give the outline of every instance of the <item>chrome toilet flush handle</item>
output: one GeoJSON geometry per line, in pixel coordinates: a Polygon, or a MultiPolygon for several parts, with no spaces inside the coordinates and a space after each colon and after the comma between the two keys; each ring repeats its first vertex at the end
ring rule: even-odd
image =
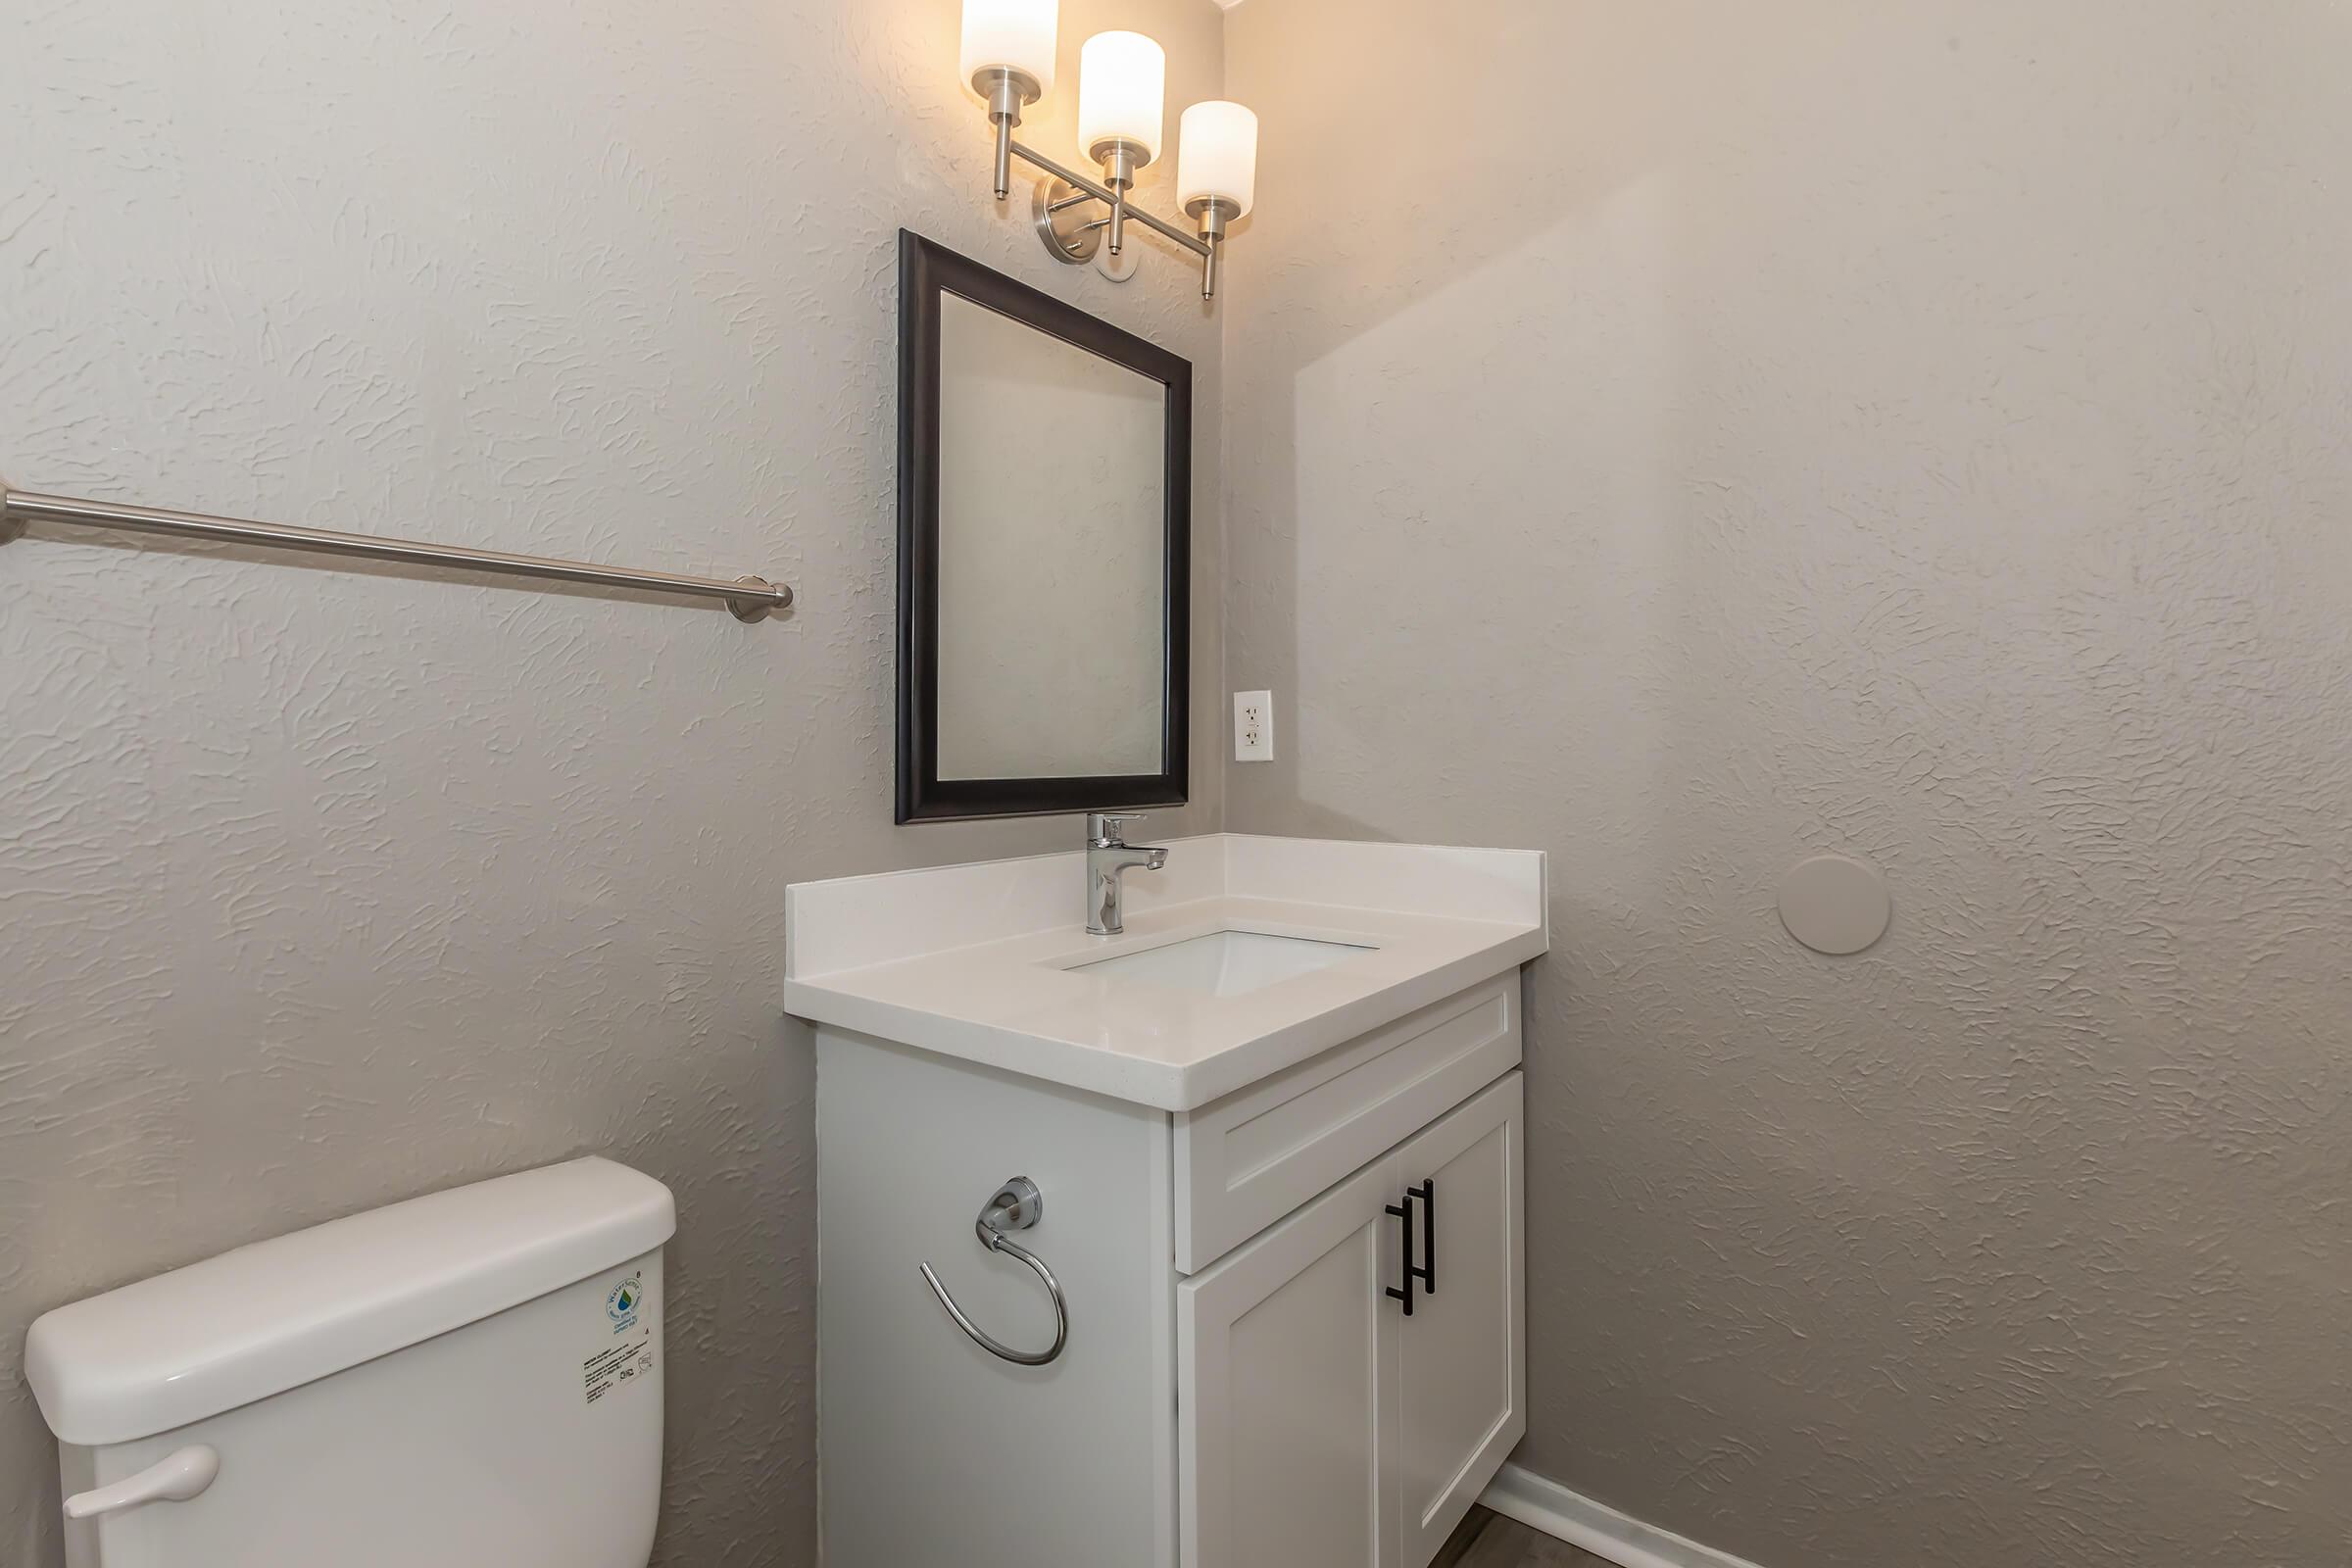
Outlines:
{"type": "Polygon", "coordinates": [[[986,1203],[974,1223],[975,1236],[987,1250],[1007,1254],[1031,1268],[1047,1287],[1054,1309],[1055,1331],[1052,1346],[1041,1352],[1025,1352],[1006,1347],[976,1326],[955,1301],[927,1261],[919,1265],[920,1273],[952,1319],[967,1336],[991,1353],[1008,1362],[1026,1366],[1043,1366],[1057,1358],[1066,1345],[1068,1326],[1066,1303],[1061,1287],[1044,1261],[1009,1239],[1008,1231],[1030,1229],[1042,1218],[1043,1199],[1037,1185],[1025,1176],[1017,1176],[1004,1183],[986,1203]]]}

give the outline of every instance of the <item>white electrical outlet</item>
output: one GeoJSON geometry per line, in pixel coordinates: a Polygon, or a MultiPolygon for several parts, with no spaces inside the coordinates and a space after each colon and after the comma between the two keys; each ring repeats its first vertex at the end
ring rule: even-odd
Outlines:
{"type": "Polygon", "coordinates": [[[1244,762],[1272,760],[1274,756],[1274,728],[1271,693],[1267,691],[1234,693],[1234,760],[1244,762]]]}

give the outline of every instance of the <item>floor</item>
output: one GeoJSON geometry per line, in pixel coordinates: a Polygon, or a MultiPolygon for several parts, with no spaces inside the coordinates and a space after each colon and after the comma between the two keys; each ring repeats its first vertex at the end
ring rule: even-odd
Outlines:
{"type": "Polygon", "coordinates": [[[1611,1568],[1607,1561],[1479,1507],[1475,1506],[1434,1560],[1430,1568],[1611,1568]]]}

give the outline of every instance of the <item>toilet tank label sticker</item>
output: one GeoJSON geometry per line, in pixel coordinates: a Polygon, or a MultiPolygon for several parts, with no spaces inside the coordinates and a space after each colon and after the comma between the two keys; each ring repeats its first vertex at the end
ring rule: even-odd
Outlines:
{"type": "Polygon", "coordinates": [[[655,1367],[653,1330],[644,1310],[644,1288],[641,1274],[633,1273],[614,1282],[604,1298],[604,1343],[583,1363],[585,1401],[592,1404],[631,1383],[643,1380],[655,1367]]]}
{"type": "Polygon", "coordinates": [[[641,1274],[632,1274],[615,1283],[606,1295],[606,1311],[615,1335],[635,1329],[642,1305],[643,1288],[641,1274]]]}

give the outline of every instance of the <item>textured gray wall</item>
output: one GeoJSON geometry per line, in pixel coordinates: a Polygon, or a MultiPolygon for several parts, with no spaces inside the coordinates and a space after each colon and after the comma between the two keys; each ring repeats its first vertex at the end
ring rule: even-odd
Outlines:
{"type": "Polygon", "coordinates": [[[1263,207],[1236,242],[1228,334],[1229,684],[1278,692],[1284,759],[1227,774],[1236,828],[1531,845],[1551,851],[1555,953],[1534,974],[1530,1030],[1533,1428],[1522,1460],[1608,1502],[1779,1568],[2243,1568],[2352,1562],[2352,537],[2349,7],[2201,0],[1799,0],[1770,7],[1704,0],[1250,0],[1230,15],[1229,85],[1264,116],[1263,207]],[[1834,961],[1798,950],[1774,919],[1776,877],[1813,850],[1863,854],[1893,879],[1897,924],[1875,952],[1834,961]]]}
{"type": "MultiPolygon", "coordinates": [[[[687,569],[776,570],[803,595],[792,618],[750,629],[708,610],[43,533],[0,550],[0,1560],[55,1562],[54,1450],[13,1364],[24,1326],[45,1307],[262,1236],[465,1180],[601,1150],[669,1181],[681,1201],[670,1323],[669,1564],[795,1564],[813,1557],[810,1117],[808,1058],[779,1019],[782,889],[787,880],[1066,847],[1072,821],[891,827],[896,229],[903,223],[1062,294],[1196,360],[1203,408],[1217,406],[1217,329],[1182,258],[1155,243],[1130,285],[1055,266],[987,192],[986,124],[956,79],[956,0],[534,1],[455,11],[317,0],[66,0],[0,15],[0,470],[22,486],[687,569]]],[[[1148,25],[1170,49],[1172,106],[1218,92],[1222,24],[1210,0],[1066,0],[1064,88],[1029,133],[1068,148],[1078,41],[1102,25],[1148,25]]],[[[1201,420],[1197,602],[1216,605],[1216,423],[1201,420]]],[[[1218,825],[1214,753],[1190,809],[1154,823],[1171,834],[1218,825]]],[[[1213,613],[1197,640],[1201,713],[1218,710],[1213,613]]]]}

